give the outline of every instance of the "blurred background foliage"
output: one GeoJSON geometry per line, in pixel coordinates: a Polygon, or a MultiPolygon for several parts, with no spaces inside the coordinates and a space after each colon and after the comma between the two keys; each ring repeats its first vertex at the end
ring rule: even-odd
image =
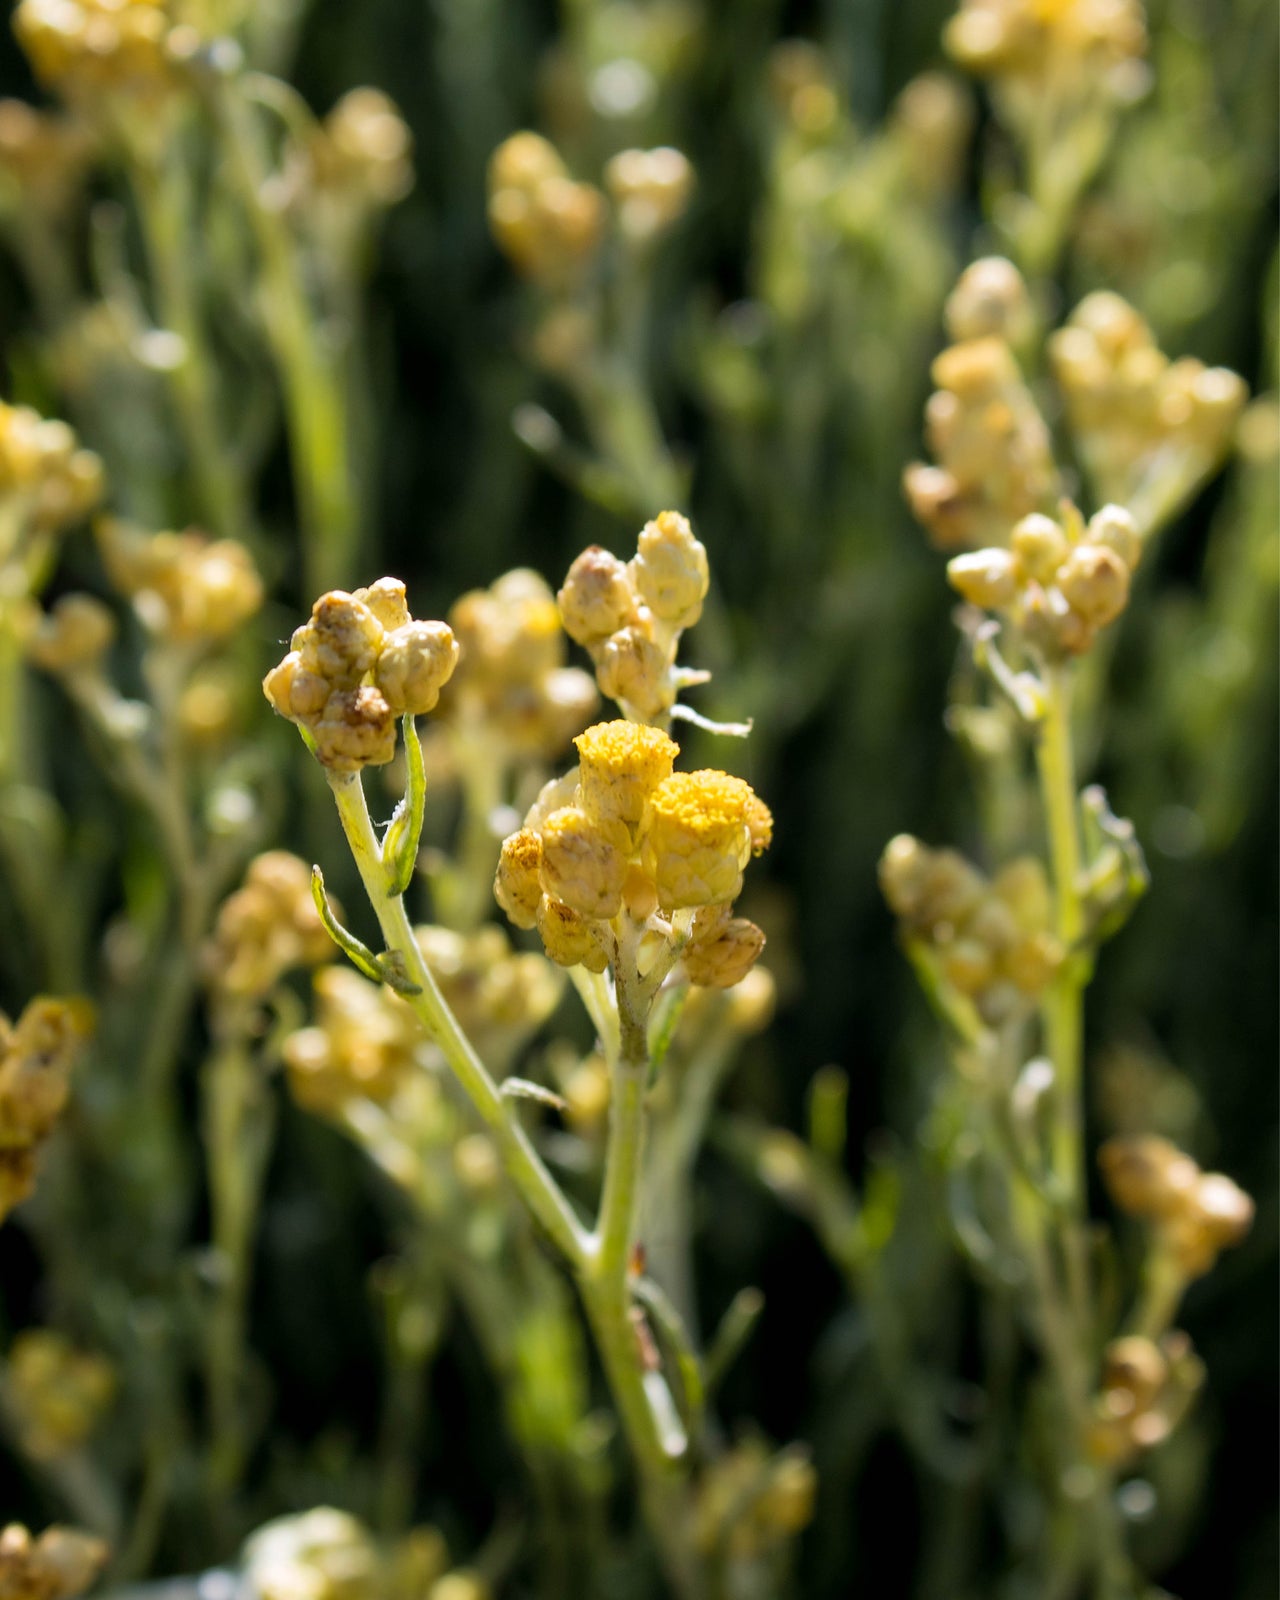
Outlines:
{"type": "MultiPolygon", "coordinates": [[[[1009,150],[981,92],[942,71],[943,0],[710,1],[530,0],[275,0],[258,8],[269,53],[317,113],[360,83],[386,90],[412,130],[416,184],[379,226],[358,311],[368,397],[356,432],[362,544],[353,583],[397,573],[424,617],[518,564],[557,578],[588,543],[626,552],[638,523],[670,501],[687,510],[712,559],[713,600],[691,650],[717,676],[701,710],[757,720],[738,767],[775,810],[777,841],[753,892],[780,990],[777,1023],[749,1046],[724,1098],[733,1112],[804,1132],[828,1063],[846,1074],[849,1140],[837,1153],[866,1200],[897,1215],[889,1272],[919,1362],[943,1374],[956,1435],[975,1427],[977,1294],[945,1237],[938,1040],[875,887],[885,840],[902,829],[980,853],[981,819],[964,754],[940,716],[958,661],[940,563],[906,509],[899,477],[914,457],[944,298],[965,261],[1008,245],[1009,150]],[[486,218],[486,163],[501,139],[525,126],[554,138],[575,177],[597,181],[606,158],[629,146],[676,145],[697,173],[690,211],[607,313],[627,353],[608,404],[535,342],[539,312],[492,242],[486,218]],[[788,76],[809,71],[834,97],[816,134],[788,114],[788,76]],[[779,41],[804,38],[822,55],[778,57],[779,41]],[[609,430],[638,397],[647,422],[609,430]]],[[[1184,1318],[1211,1379],[1159,1482],[1162,1512],[1134,1530],[1170,1591],[1259,1598],[1275,1592],[1276,1481],[1265,1433],[1276,1397],[1277,852],[1276,483],[1274,444],[1263,438],[1167,532],[1126,621],[1101,702],[1098,774],[1147,847],[1151,892],[1100,968],[1089,1013],[1090,1140],[1137,1123],[1184,1139],[1258,1198],[1254,1235],[1188,1299],[1184,1318]]],[[[1265,0],[1160,0],[1149,8],[1153,87],[1132,109],[1039,293],[1051,327],[1091,288],[1115,288],[1149,319],[1163,349],[1235,368],[1257,393],[1276,383],[1276,15],[1265,0]]],[[[873,1589],[904,1594],[937,1557],[935,1505],[894,1430],[870,1354],[866,1312],[806,1223],[751,1176],[728,1134],[713,1137],[699,1164],[694,1232],[700,1321],[712,1327],[741,1285],[759,1285],[766,1311],[724,1385],[724,1406],[778,1440],[808,1440],[819,1475],[819,1514],[801,1546],[799,1592],[817,1598],[873,1589]]],[[[372,1459],[387,1373],[371,1270],[395,1252],[398,1213],[359,1154],[271,1086],[278,1125],[256,1252],[250,1342],[269,1384],[269,1433],[249,1471],[255,1519],[323,1502],[373,1514],[372,1459]]],[[[418,1509],[470,1550],[524,1502],[524,1480],[467,1323],[445,1328],[425,1410],[418,1509]]],[[[99,923],[147,904],[155,867],[52,686],[38,684],[35,723],[48,731],[53,786],[84,831],[72,847],[99,923]]],[[[72,419],[106,464],[134,498],[114,510],[173,527],[196,514],[172,475],[165,409],[146,373],[127,366],[72,419]]],[[[239,646],[261,671],[312,599],[289,532],[295,517],[286,449],[247,381],[244,423],[261,458],[261,517],[272,600],[239,646]]],[[[0,379],[8,398],[59,416],[67,410],[13,219],[0,210],[0,379]]],[[[146,1240],[167,1229],[192,1253],[208,1231],[199,1180],[183,1180],[168,1219],[140,1218],[105,1170],[86,1234],[101,1255],[84,1271],[147,1291],[146,1240]]],[[[337,859],[318,776],[263,712],[258,749],[277,775],[269,842],[293,843],[283,819],[300,796],[310,854],[337,859]]],[[[52,1300],[48,1272],[22,1214],[0,1234],[0,1304],[9,1330],[43,1319],[52,1300]]],[[[101,275],[110,250],[136,252],[113,176],[94,176],[95,229],[74,246],[101,275]]],[[[0,1508],[35,1525],[63,1512],[58,1485],[0,1457],[0,1508]]],[[[232,1554],[217,1531],[177,1520],[162,1530],[151,1571],[187,1570],[232,1554]]],[[[38,950],[0,939],[0,1003],[12,1014],[45,978],[38,950]]],[[[233,369],[261,373],[248,321],[230,299],[213,325],[233,369]]],[[[102,586],[88,539],[69,541],[54,589],[102,586]]],[[[8,32],[0,40],[3,92],[40,99],[8,32]]],[[[183,1135],[195,1146],[197,1033],[184,1044],[183,1135]]],[[[212,282],[238,241],[203,239],[212,282]]],[[[720,748],[693,734],[695,765],[720,748]]],[[[17,928],[10,884],[0,914],[17,928]]]]}

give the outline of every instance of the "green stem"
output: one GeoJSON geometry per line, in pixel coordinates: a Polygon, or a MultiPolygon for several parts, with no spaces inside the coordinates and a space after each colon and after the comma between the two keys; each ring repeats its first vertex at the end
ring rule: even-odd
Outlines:
{"type": "Polygon", "coordinates": [[[571,1267],[580,1271],[587,1258],[588,1240],[577,1218],[528,1138],[442,996],[416,942],[401,896],[388,896],[388,879],[359,778],[351,775],[329,775],[345,834],[389,951],[396,954],[410,983],[418,992],[404,995],[432,1040],[437,1044],[483,1122],[495,1138],[506,1172],[548,1237],[571,1267]]]}
{"type": "Polygon", "coordinates": [[[291,458],[303,537],[304,592],[314,595],[353,582],[359,519],[340,359],[306,290],[300,246],[283,215],[267,198],[268,167],[254,121],[254,111],[233,79],[219,85],[218,105],[231,169],[240,188],[262,262],[266,329],[284,395],[291,458]]]}
{"type": "Polygon", "coordinates": [[[130,169],[159,315],[166,329],[180,338],[183,350],[170,371],[179,422],[195,478],[203,514],[220,537],[244,540],[251,523],[246,487],[219,424],[213,382],[213,365],[203,331],[192,263],[199,256],[187,204],[190,175],[170,150],[152,159],[136,152],[130,169]]]}

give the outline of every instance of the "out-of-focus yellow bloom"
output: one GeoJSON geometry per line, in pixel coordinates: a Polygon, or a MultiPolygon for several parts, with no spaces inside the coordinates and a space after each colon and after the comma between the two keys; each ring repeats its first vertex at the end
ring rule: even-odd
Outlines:
{"type": "Polygon", "coordinates": [[[667,146],[650,150],[628,149],[610,159],[604,173],[605,187],[617,206],[619,225],[624,235],[641,243],[655,239],[672,226],[686,211],[694,186],[694,171],[687,158],[678,150],[667,146]]]}
{"type": "Polygon", "coordinates": [[[1142,1451],[1164,1443],[1182,1419],[1203,1382],[1203,1367],[1186,1334],[1174,1331],[1165,1335],[1158,1344],[1143,1336],[1128,1336],[1112,1341],[1104,1351],[1100,1392],[1095,1398],[1087,1439],[1088,1451],[1094,1459],[1114,1469],[1127,1465],[1142,1451]]]}
{"type": "Polygon", "coordinates": [[[573,282],[595,258],[605,227],[605,199],[595,186],[571,180],[556,148],[540,136],[528,131],[514,134],[494,151],[488,170],[488,219],[498,245],[521,273],[549,288],[573,282]]]}
{"type": "Polygon", "coordinates": [[[333,958],[335,949],[316,908],[311,891],[311,871],[304,861],[288,852],[277,850],[261,854],[250,863],[243,886],[223,901],[205,957],[205,970],[214,989],[224,996],[259,998],[267,994],[287,971],[298,966],[318,966],[333,958]]]}
{"type": "Polygon", "coordinates": [[[994,337],[1015,348],[1024,340],[1031,325],[1031,307],[1025,283],[1015,264],[1002,257],[986,257],[973,262],[962,272],[945,304],[944,317],[949,337],[957,343],[994,337]]]}
{"type": "Polygon", "coordinates": [[[93,452],[80,448],[74,431],[63,421],[45,419],[26,406],[10,406],[0,400],[0,503],[9,502],[21,521],[42,532],[55,532],[87,516],[101,497],[103,489],[102,462],[93,452]]]}
{"type": "Polygon", "coordinates": [[[925,439],[938,465],[911,464],[904,473],[904,487],[913,512],[940,548],[954,549],[1006,543],[1012,526],[1022,517],[1054,503],[1060,488],[1047,428],[1006,343],[998,337],[968,339],[941,352],[931,372],[938,387],[925,406],[925,439]]]}
{"type": "Polygon", "coordinates": [[[74,100],[123,92],[148,101],[169,93],[180,81],[181,62],[197,41],[191,27],[176,23],[168,0],[20,0],[14,15],[14,30],[38,78],[74,100]]]}
{"type": "Polygon", "coordinates": [[[116,623],[110,609],[92,595],[73,593],[61,597],[25,640],[25,652],[31,662],[45,671],[56,674],[72,674],[97,670],[116,635],[116,623]]]}
{"type": "Polygon", "coordinates": [[[388,991],[364,979],[350,968],[334,966],[318,972],[313,983],[317,1004],[317,1022],[288,1036],[283,1048],[290,1088],[298,1103],[315,1114],[337,1118],[351,1101],[363,1099],[386,1105],[394,1098],[406,1079],[419,1070],[425,1039],[410,1007],[388,991]]]}
{"type": "Polygon", "coordinates": [[[5,1366],[6,1389],[25,1452],[38,1460],[55,1460],[79,1448],[93,1435],[114,1398],[118,1384],[112,1363],[95,1353],[80,1351],[55,1329],[27,1329],[13,1340],[5,1366]]]}
{"type": "Polygon", "coordinates": [[[1109,1139],[1099,1150],[1098,1161],[1106,1186],[1120,1209],[1151,1224],[1154,1246],[1168,1256],[1178,1271],[1189,1281],[1210,1271],[1222,1249],[1241,1243],[1252,1225],[1255,1208],[1252,1199],[1225,1174],[1203,1172],[1195,1161],[1166,1139],[1152,1135],[1109,1139]]]}
{"type": "Polygon", "coordinates": [[[95,529],[109,578],[118,592],[129,598],[139,619],[150,634],[175,644],[212,644],[231,635],[260,608],[265,594],[262,581],[247,547],[233,540],[210,540],[194,530],[148,534],[115,518],[99,518],[95,529]]]}
{"type": "Polygon", "coordinates": [[[35,1540],[22,1524],[13,1523],[0,1530],[0,1595],[5,1600],[73,1600],[91,1586],[104,1566],[109,1552],[103,1541],[74,1529],[56,1526],[48,1528],[35,1540]]]}
{"type": "Polygon", "coordinates": [[[954,60],[977,76],[993,80],[1016,98],[1017,110],[1029,113],[1035,97],[1055,108],[1095,97],[1124,99],[1129,94],[1131,68],[1146,52],[1146,29],[1140,0],[965,0],[944,31],[944,45],[954,60]]]}
{"type": "Polygon", "coordinates": [[[1061,522],[1037,513],[1024,518],[1014,527],[1009,548],[991,548],[951,558],[947,568],[949,582],[969,603],[1006,614],[1029,642],[1047,656],[1054,659],[1086,653],[1100,630],[1118,619],[1128,603],[1132,574],[1142,555],[1142,541],[1131,515],[1117,506],[1106,506],[1085,525],[1075,508],[1066,503],[1061,522]]]}
{"type": "Polygon", "coordinates": [[[34,1189],[37,1151],[53,1130],[69,1099],[71,1071],[78,1053],[94,1028],[93,1008],[85,1000],[38,997],[30,1001],[15,1024],[0,1013],[0,1220],[34,1189]]]}
{"type": "Polygon", "coordinates": [[[308,148],[316,185],[362,207],[388,207],[404,197],[413,186],[412,136],[398,108],[388,95],[374,87],[358,87],[343,95],[324,120],[308,148]]]}

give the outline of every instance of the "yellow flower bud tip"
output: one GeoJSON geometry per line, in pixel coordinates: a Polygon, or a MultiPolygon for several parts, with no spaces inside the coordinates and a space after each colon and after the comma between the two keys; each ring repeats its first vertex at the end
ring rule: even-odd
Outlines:
{"type": "Polygon", "coordinates": [[[1225,1174],[1209,1173],[1201,1177],[1193,1192],[1193,1205],[1195,1218],[1209,1236],[1215,1246],[1219,1248],[1237,1244],[1245,1237],[1251,1228],[1255,1212],[1254,1201],[1225,1174]]]}
{"type": "Polygon", "coordinates": [[[1201,1177],[1197,1164],[1168,1140],[1154,1135],[1116,1137],[1106,1141],[1098,1151],[1098,1163],[1105,1184],[1118,1208],[1134,1216],[1157,1219],[1185,1212],[1187,1199],[1192,1195],[1201,1177]]]}
{"type": "Polygon", "coordinates": [[[563,176],[565,171],[563,161],[553,145],[543,137],[531,131],[521,131],[511,136],[496,148],[490,158],[488,173],[490,193],[508,189],[531,190],[549,179],[563,176]]]}
{"type": "Polygon", "coordinates": [[[930,372],[937,389],[949,392],[970,400],[994,393],[1007,386],[1020,383],[1020,375],[1016,361],[1006,343],[1000,338],[984,338],[962,342],[947,348],[936,357],[930,372]]]}
{"type": "Polygon", "coordinates": [[[642,820],[647,800],[660,783],[671,775],[679,748],[663,731],[652,727],[619,719],[594,725],[573,740],[579,756],[578,775],[582,806],[588,816],[601,821],[621,822],[634,829],[642,820]]]}
{"type": "Polygon", "coordinates": [[[540,900],[536,916],[536,924],[548,957],[560,966],[571,967],[580,964],[597,973],[603,972],[609,964],[610,947],[599,927],[563,902],[545,893],[540,900]]]}
{"type": "Polygon", "coordinates": [[[1082,542],[1072,550],[1057,575],[1057,585],[1070,607],[1093,629],[1104,627],[1119,616],[1127,605],[1130,587],[1129,568],[1113,549],[1082,542]]]}
{"type": "Polygon", "coordinates": [[[304,630],[300,646],[303,667],[339,687],[353,688],[373,667],[383,644],[385,630],[371,610],[354,596],[342,591],[331,591],[315,601],[310,622],[304,630]]]}
{"type": "Polygon", "coordinates": [[[999,549],[987,549],[954,557],[947,564],[947,577],[952,587],[972,604],[987,609],[999,609],[1009,606],[1017,596],[1019,587],[1017,557],[1010,551],[999,549]]]}
{"type": "MultiPolygon", "coordinates": [[[[610,825],[595,822],[575,806],[554,811],[542,825],[542,881],[545,891],[588,919],[611,920],[620,909],[623,885],[627,875],[627,851],[629,842],[623,829],[621,839],[610,837],[610,825]]],[[[615,832],[621,825],[611,825],[615,832]]]]}
{"type": "Polygon", "coordinates": [[[695,624],[701,614],[702,604],[709,587],[709,567],[705,548],[693,535],[688,520],[677,512],[666,511],[645,526],[639,537],[637,555],[630,567],[633,585],[657,618],[676,628],[685,629],[695,624]]]}
{"type": "Polygon", "coordinates": [[[763,951],[766,942],[764,933],[757,925],[745,918],[730,918],[715,927],[709,936],[700,938],[696,934],[682,954],[683,965],[690,982],[698,986],[725,989],[731,988],[744,981],[763,951]]]}
{"type": "Polygon", "coordinates": [[[108,1546],[101,1540],[73,1529],[56,1526],[48,1528],[35,1540],[22,1524],[13,1523],[0,1530],[0,1592],[17,1600],[73,1600],[91,1587],[108,1558],[108,1546]]]}
{"type": "Polygon", "coordinates": [[[503,844],[494,883],[494,894],[499,905],[515,926],[525,929],[534,928],[542,893],[541,878],[542,840],[539,832],[527,827],[506,838],[503,844]]]}
{"type": "Polygon", "coordinates": [[[1143,550],[1143,541],[1131,514],[1119,506],[1107,505],[1100,509],[1089,521],[1086,535],[1088,543],[1114,552],[1130,572],[1137,570],[1143,550]]]}
{"type": "Polygon", "coordinates": [[[390,577],[383,577],[370,586],[354,590],[353,598],[367,607],[386,632],[390,633],[408,624],[411,620],[404,582],[390,577]]]}
{"type": "Polygon", "coordinates": [[[993,337],[1008,341],[1020,337],[1029,316],[1029,301],[1025,283],[1015,264],[1002,257],[987,257],[971,263],[961,275],[945,304],[944,315],[949,336],[957,342],[993,337]]]}
{"type": "Polygon", "coordinates": [[[1016,523],[1011,535],[1011,548],[1027,575],[1042,585],[1051,584],[1058,569],[1069,553],[1069,545],[1063,530],[1052,518],[1040,513],[1033,513],[1016,523]]]}
{"type": "Polygon", "coordinates": [[[580,645],[589,646],[624,628],[635,614],[636,602],[627,567],[609,552],[593,545],[581,553],[572,564],[557,598],[564,631],[580,645]]]}
{"type": "Polygon", "coordinates": [[[411,621],[384,635],[375,670],[375,682],[395,714],[424,714],[436,707],[442,687],[452,675],[459,656],[459,648],[451,629],[443,622],[411,621]]]}
{"type": "Polygon", "coordinates": [[[639,718],[649,719],[665,716],[675,702],[675,691],[670,680],[670,664],[667,652],[658,645],[647,627],[637,622],[610,635],[596,655],[597,681],[602,692],[639,718]]]}
{"type": "Polygon", "coordinates": [[[1112,1416],[1118,1416],[1146,1410],[1155,1400],[1169,1377],[1169,1364],[1164,1354],[1150,1339],[1140,1336],[1127,1336],[1110,1342],[1103,1354],[1102,1389],[1117,1399],[1106,1407],[1112,1416]]]}

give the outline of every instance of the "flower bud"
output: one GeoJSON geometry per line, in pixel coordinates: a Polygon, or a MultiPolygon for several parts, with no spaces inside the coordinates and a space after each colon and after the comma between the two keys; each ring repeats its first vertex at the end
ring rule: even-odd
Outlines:
{"type": "Polygon", "coordinates": [[[570,637],[583,646],[589,646],[624,628],[634,615],[636,603],[627,566],[602,547],[592,546],[581,553],[572,564],[557,598],[564,629],[570,637]]]}
{"type": "Polygon", "coordinates": [[[665,511],[646,525],[639,536],[637,556],[629,566],[634,586],[657,618],[678,629],[692,627],[701,615],[702,604],[709,587],[709,568],[705,548],[693,535],[688,520],[677,512],[665,511]]]}
{"type": "Polygon", "coordinates": [[[515,926],[525,929],[533,928],[542,894],[541,875],[542,843],[540,834],[532,828],[526,827],[504,840],[494,883],[494,894],[499,905],[515,926]]]}
{"type": "Polygon", "coordinates": [[[1057,586],[1071,607],[1092,628],[1103,628],[1121,614],[1127,604],[1130,586],[1129,569],[1121,558],[1111,549],[1082,542],[1072,550],[1057,574],[1057,586]]]}
{"type": "Polygon", "coordinates": [[[415,715],[424,714],[436,707],[441,689],[451,676],[457,663],[459,650],[451,629],[443,622],[411,621],[385,635],[374,671],[375,682],[394,713],[415,715]]]}
{"type": "Polygon", "coordinates": [[[947,564],[948,582],[970,603],[986,609],[999,609],[1011,604],[1018,592],[1016,557],[1011,552],[1001,549],[988,549],[953,557],[947,564]]]}
{"type": "Polygon", "coordinates": [[[588,919],[611,920],[620,909],[623,884],[627,873],[626,839],[623,833],[622,849],[600,823],[592,822],[583,811],[571,806],[553,812],[543,824],[541,874],[544,890],[588,919]]]}

